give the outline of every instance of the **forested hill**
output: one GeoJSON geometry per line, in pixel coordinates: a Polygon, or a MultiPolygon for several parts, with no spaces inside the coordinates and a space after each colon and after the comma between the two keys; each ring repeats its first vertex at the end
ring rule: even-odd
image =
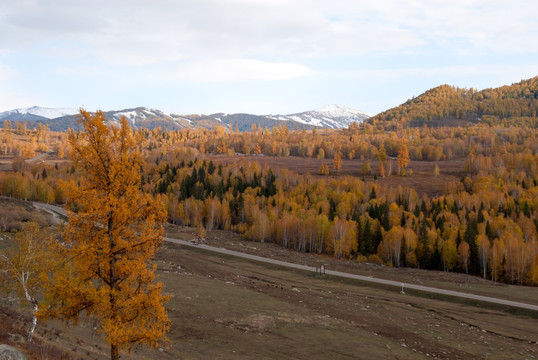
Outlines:
{"type": "Polygon", "coordinates": [[[497,124],[537,127],[538,99],[538,76],[512,85],[478,91],[474,89],[463,89],[447,85],[443,85],[429,90],[417,97],[409,100],[400,106],[392,108],[371,118],[370,121],[382,121],[387,129],[402,126],[422,126],[426,124],[430,126],[456,126],[481,122],[489,124],[497,124]]]}

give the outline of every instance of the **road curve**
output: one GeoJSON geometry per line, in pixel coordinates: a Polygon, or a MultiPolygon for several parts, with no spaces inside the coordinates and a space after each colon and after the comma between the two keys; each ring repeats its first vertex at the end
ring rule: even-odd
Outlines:
{"type": "MultiPolygon", "coordinates": [[[[325,274],[373,283],[397,287],[397,288],[410,289],[436,294],[473,300],[500,305],[508,306],[527,310],[538,311],[538,306],[529,304],[479,295],[413,284],[371,277],[331,270],[325,270],[325,274]]],[[[274,259],[258,256],[202,244],[198,244],[188,241],[165,237],[163,238],[167,242],[197,248],[228,255],[247,259],[301,270],[314,272],[319,271],[317,268],[305,265],[296,264],[274,259]]],[[[34,205],[47,211],[59,214],[63,216],[67,215],[65,210],[57,206],[34,202],[34,205]]]]}

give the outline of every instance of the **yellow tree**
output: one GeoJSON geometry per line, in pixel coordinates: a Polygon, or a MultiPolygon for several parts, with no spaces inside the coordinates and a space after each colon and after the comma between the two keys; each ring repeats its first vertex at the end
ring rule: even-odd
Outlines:
{"type": "Polygon", "coordinates": [[[68,221],[64,233],[64,245],[55,247],[57,257],[64,260],[61,267],[52,272],[46,291],[46,306],[40,314],[43,318],[59,318],[68,323],[77,321],[82,311],[99,322],[99,330],[110,345],[112,359],[119,359],[121,351],[130,350],[133,345],[157,346],[160,340],[165,340],[165,334],[171,325],[163,305],[169,297],[162,295],[162,284],[156,282],[155,267],[150,262],[163,240],[164,206],[140,191],[141,179],[140,171],[143,161],[139,148],[140,141],[135,136],[123,117],[120,127],[107,127],[104,112],[98,111],[94,116],[81,109],[79,120],[84,132],[69,131],[69,155],[75,167],[79,169],[83,177],[78,185],[72,183],[67,185],[68,199],[68,221]]]}
{"type": "Polygon", "coordinates": [[[320,166],[319,170],[319,174],[322,175],[329,175],[330,171],[328,165],[324,163],[323,162],[320,166]]]}
{"type": "Polygon", "coordinates": [[[255,148],[254,150],[254,154],[258,154],[257,155],[262,153],[262,151],[261,147],[259,143],[257,143],[255,148]]]}
{"type": "Polygon", "coordinates": [[[339,258],[347,256],[351,253],[357,251],[358,246],[356,236],[356,225],[354,221],[350,221],[336,217],[329,231],[328,247],[327,252],[333,252],[335,257],[339,258]]]}
{"type": "Polygon", "coordinates": [[[385,177],[385,169],[384,167],[387,157],[385,149],[383,143],[381,143],[378,152],[378,161],[379,165],[378,168],[379,176],[384,177],[385,177]]]}
{"type": "Polygon", "coordinates": [[[15,234],[13,241],[13,246],[0,251],[0,284],[4,293],[7,293],[8,297],[17,300],[21,300],[31,306],[33,315],[32,322],[28,330],[27,337],[27,342],[31,341],[35,329],[37,325],[37,313],[39,309],[38,297],[42,290],[42,282],[41,275],[48,269],[51,264],[51,258],[48,250],[50,243],[50,239],[47,233],[42,231],[37,223],[29,222],[23,225],[22,231],[15,234]]]}
{"type": "Polygon", "coordinates": [[[467,274],[470,263],[470,248],[468,243],[466,242],[461,242],[457,249],[458,253],[458,261],[462,269],[464,269],[467,274]]]}
{"type": "Polygon", "coordinates": [[[402,175],[405,175],[405,170],[410,161],[408,148],[406,142],[402,141],[400,144],[398,151],[398,164],[402,175]]]}
{"type": "Polygon", "coordinates": [[[333,165],[335,172],[337,172],[341,169],[342,163],[342,161],[340,153],[338,153],[338,152],[334,154],[333,161],[333,165]]]}

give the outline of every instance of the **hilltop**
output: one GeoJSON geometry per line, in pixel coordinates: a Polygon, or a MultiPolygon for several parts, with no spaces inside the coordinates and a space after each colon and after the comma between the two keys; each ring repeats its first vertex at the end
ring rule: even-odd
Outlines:
{"type": "Polygon", "coordinates": [[[417,97],[414,97],[401,105],[390,109],[371,118],[370,121],[381,121],[388,127],[407,126],[455,126],[481,122],[489,124],[518,125],[536,127],[538,108],[538,76],[534,78],[510,85],[478,91],[474,89],[464,89],[446,85],[442,85],[429,90],[417,97]]]}

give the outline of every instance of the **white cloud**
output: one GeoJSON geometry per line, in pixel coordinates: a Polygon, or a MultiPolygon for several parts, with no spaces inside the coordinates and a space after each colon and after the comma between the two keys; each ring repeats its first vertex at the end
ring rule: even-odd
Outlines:
{"type": "MultiPolygon", "coordinates": [[[[229,86],[240,90],[248,85],[253,88],[240,99],[245,103],[264,89],[256,84],[237,84],[241,81],[267,81],[308,77],[308,88],[302,82],[293,83],[295,94],[321,100],[326,92],[332,98],[349,96],[362,86],[370,89],[381,83],[387,88],[397,82],[407,86],[397,90],[408,96],[412,85],[422,86],[426,81],[414,83],[415,79],[428,79],[427,85],[462,80],[471,87],[488,76],[493,83],[502,78],[507,83],[538,74],[534,60],[538,54],[538,20],[538,2],[530,0],[407,0],[330,0],[98,0],[84,1],[62,0],[19,0],[0,2],[0,92],[4,91],[3,100],[11,90],[57,101],[91,102],[92,96],[103,96],[98,85],[107,84],[109,102],[118,102],[120,96],[132,102],[158,95],[158,90],[166,87],[171,99],[182,91],[182,82],[235,82],[229,86]],[[337,81],[347,85],[347,77],[357,80],[348,88],[327,85],[337,81]],[[499,64],[482,66],[476,64],[499,64]]],[[[218,86],[199,86],[205,90],[196,96],[218,99],[218,86]]],[[[287,95],[281,102],[298,101],[287,95]]],[[[231,90],[226,101],[236,101],[231,90]]],[[[271,86],[278,90],[282,84],[274,81],[271,86]]]]}
{"type": "Polygon", "coordinates": [[[54,51],[55,56],[68,57],[70,50],[74,55],[96,59],[105,64],[129,64],[134,65],[210,57],[268,57],[281,56],[287,61],[306,56],[362,55],[374,51],[392,52],[417,48],[429,43],[437,44],[460,40],[463,46],[485,51],[538,51],[538,42],[534,41],[538,27],[533,15],[538,13],[538,3],[532,1],[514,0],[507,2],[503,0],[421,1],[382,0],[373,2],[338,0],[328,2],[320,0],[254,1],[239,0],[155,1],[109,1],[101,0],[80,2],[63,0],[49,1],[28,0],[4,2],[0,7],[0,48],[22,48],[37,44],[44,44],[44,52],[48,46],[68,48],[64,51],[54,51]]]}
{"type": "Polygon", "coordinates": [[[281,80],[312,75],[313,73],[309,68],[298,64],[290,63],[274,63],[249,59],[228,59],[224,60],[210,60],[188,63],[169,74],[170,78],[176,81],[201,82],[233,82],[262,80],[266,81],[281,80]]]}
{"type": "Polygon", "coordinates": [[[465,82],[459,86],[474,87],[479,87],[472,82],[478,79],[489,79],[488,87],[495,87],[509,84],[534,77],[538,72],[538,63],[522,66],[492,65],[471,65],[436,67],[390,68],[336,72],[333,75],[346,78],[367,79],[375,79],[376,81],[389,83],[403,81],[410,79],[437,79],[442,78],[444,83],[451,85],[460,85],[449,82],[454,79],[464,79],[465,82]]]}

